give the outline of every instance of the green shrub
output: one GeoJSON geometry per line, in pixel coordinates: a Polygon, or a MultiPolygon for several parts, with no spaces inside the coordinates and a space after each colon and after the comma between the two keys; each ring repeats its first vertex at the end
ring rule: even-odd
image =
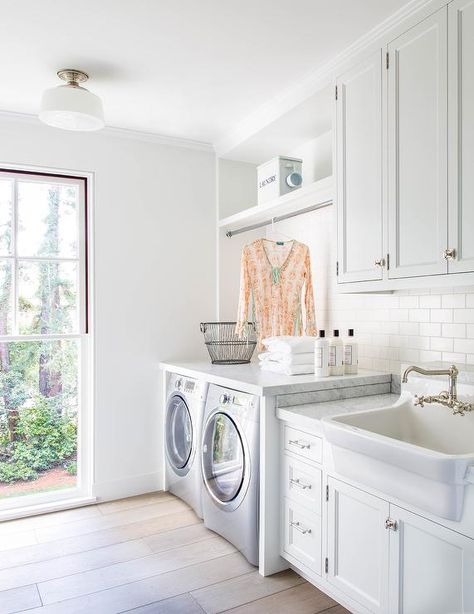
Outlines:
{"type": "Polygon", "coordinates": [[[69,475],[77,475],[77,461],[70,461],[65,467],[65,468],[69,475]]]}
{"type": "Polygon", "coordinates": [[[16,480],[28,480],[38,478],[38,472],[54,467],[73,456],[76,451],[77,443],[77,428],[74,418],[61,415],[54,406],[41,397],[36,403],[34,407],[20,409],[16,431],[19,439],[9,444],[0,423],[0,447],[2,452],[0,466],[0,482],[12,482],[16,480]]]}
{"type": "Polygon", "coordinates": [[[39,476],[36,471],[20,462],[0,462],[0,482],[9,483],[21,480],[26,481],[35,479],[39,476]]]}

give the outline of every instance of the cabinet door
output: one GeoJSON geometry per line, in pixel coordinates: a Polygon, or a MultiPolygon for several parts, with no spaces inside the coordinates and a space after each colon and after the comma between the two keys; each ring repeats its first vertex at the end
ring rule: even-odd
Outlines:
{"type": "Polygon", "coordinates": [[[336,125],[337,203],[338,233],[338,282],[351,282],[382,279],[383,273],[382,266],[375,263],[382,260],[382,108],[381,49],[337,80],[336,125]]]}
{"type": "Polygon", "coordinates": [[[423,614],[472,613],[474,609],[474,541],[424,518],[400,508],[390,505],[390,518],[397,521],[397,531],[387,531],[390,535],[390,614],[423,614]]]}
{"type": "Polygon", "coordinates": [[[390,505],[385,501],[332,478],[329,478],[328,539],[328,581],[349,596],[374,612],[384,614],[388,611],[389,538],[388,531],[384,528],[390,505]]]}
{"type": "Polygon", "coordinates": [[[447,265],[443,254],[447,246],[447,8],[445,7],[409,30],[388,45],[388,189],[390,278],[411,277],[447,273],[447,265]]]}
{"type": "Polygon", "coordinates": [[[449,100],[448,104],[449,114],[449,228],[448,248],[455,250],[454,258],[448,260],[448,272],[467,272],[474,271],[474,242],[472,237],[474,226],[474,56],[474,0],[454,0],[448,7],[449,46],[448,58],[449,100]]]}

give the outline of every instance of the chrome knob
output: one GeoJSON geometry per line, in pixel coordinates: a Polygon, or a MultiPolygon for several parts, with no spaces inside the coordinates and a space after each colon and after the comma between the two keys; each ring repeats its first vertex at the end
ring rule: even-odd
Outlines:
{"type": "Polygon", "coordinates": [[[453,259],[456,257],[456,250],[454,249],[449,248],[444,251],[444,257],[446,260],[453,259]]]}
{"type": "Polygon", "coordinates": [[[384,267],[385,265],[385,261],[382,257],[382,259],[376,260],[374,264],[377,266],[384,267]]]}
{"type": "Polygon", "coordinates": [[[397,531],[398,529],[398,525],[397,521],[390,519],[392,518],[387,518],[385,522],[385,528],[388,530],[397,531]]]}
{"type": "Polygon", "coordinates": [[[220,395],[219,400],[220,405],[225,405],[230,403],[232,399],[231,395],[227,394],[228,393],[224,393],[220,395]]]}
{"type": "Polygon", "coordinates": [[[176,389],[180,389],[182,386],[182,379],[180,378],[178,379],[177,379],[175,383],[175,387],[176,389]]]}

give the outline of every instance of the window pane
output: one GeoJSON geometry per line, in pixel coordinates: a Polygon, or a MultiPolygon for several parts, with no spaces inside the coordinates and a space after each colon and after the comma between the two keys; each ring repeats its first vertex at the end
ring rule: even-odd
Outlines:
{"type": "Polygon", "coordinates": [[[19,261],[18,284],[19,303],[18,307],[19,327],[20,334],[49,334],[74,333],[78,332],[78,311],[77,307],[78,287],[77,262],[31,262],[19,261]]]}
{"type": "Polygon", "coordinates": [[[0,335],[12,334],[12,313],[13,281],[12,262],[8,260],[0,260],[0,335]]]}
{"type": "Polygon", "coordinates": [[[75,340],[27,342],[10,342],[0,343],[0,498],[16,496],[72,487],[76,485],[77,423],[79,395],[78,389],[79,343],[75,340]]]}
{"type": "Polygon", "coordinates": [[[12,190],[13,182],[6,180],[0,180],[0,256],[11,255],[12,249],[12,214],[13,210],[12,201],[12,190]]]}
{"type": "Polygon", "coordinates": [[[18,255],[23,256],[44,256],[78,257],[78,213],[79,191],[77,186],[48,183],[18,182],[18,255]]]}

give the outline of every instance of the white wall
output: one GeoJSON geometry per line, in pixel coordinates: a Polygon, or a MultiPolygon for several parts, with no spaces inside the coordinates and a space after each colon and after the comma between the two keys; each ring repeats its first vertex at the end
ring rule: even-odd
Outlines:
{"type": "MultiPolygon", "coordinates": [[[[218,295],[218,318],[222,321],[235,321],[237,314],[237,308],[240,279],[240,259],[243,246],[262,235],[260,230],[256,230],[229,238],[225,237],[225,232],[219,231],[218,278],[219,282],[218,295]]],[[[218,164],[219,181],[218,196],[218,219],[226,217],[255,205],[257,201],[257,181],[256,166],[251,164],[229,160],[219,159],[218,164]]]]}
{"type": "Polygon", "coordinates": [[[215,318],[215,159],[212,153],[121,138],[100,133],[70,133],[46,127],[37,122],[24,122],[2,117],[0,121],[0,162],[42,166],[95,172],[94,216],[95,220],[95,354],[96,396],[95,419],[95,487],[98,495],[107,497],[124,496],[161,487],[160,399],[158,362],[164,359],[206,357],[198,322],[215,318]]]}
{"type": "Polygon", "coordinates": [[[314,139],[309,140],[290,152],[290,156],[301,158],[303,161],[302,169],[303,179],[303,185],[307,185],[331,175],[332,173],[332,150],[333,132],[331,130],[314,139]]]}

